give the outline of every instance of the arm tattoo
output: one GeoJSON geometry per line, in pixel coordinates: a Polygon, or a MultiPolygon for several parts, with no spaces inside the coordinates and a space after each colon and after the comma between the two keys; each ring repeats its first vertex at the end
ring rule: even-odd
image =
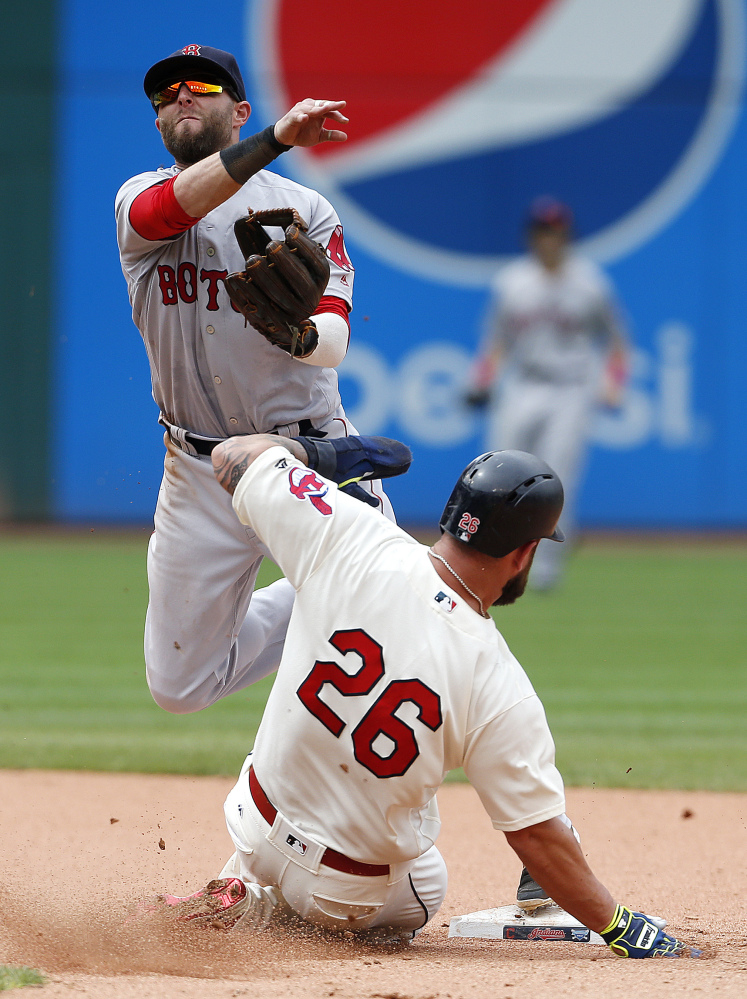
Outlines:
{"type": "Polygon", "coordinates": [[[236,445],[225,448],[219,465],[214,469],[220,485],[233,495],[240,479],[249,465],[249,457],[246,453],[246,449],[236,445]]]}
{"type": "Polygon", "coordinates": [[[221,486],[233,495],[241,478],[251,463],[260,451],[256,450],[249,441],[255,445],[260,442],[270,446],[283,446],[296,458],[308,466],[308,455],[302,444],[297,441],[273,435],[256,435],[251,437],[228,439],[220,445],[220,452],[213,452],[214,472],[221,486]]]}
{"type": "Polygon", "coordinates": [[[238,483],[248,466],[248,459],[244,458],[242,461],[233,464],[230,469],[230,479],[226,487],[229,493],[233,494],[238,483]]]}

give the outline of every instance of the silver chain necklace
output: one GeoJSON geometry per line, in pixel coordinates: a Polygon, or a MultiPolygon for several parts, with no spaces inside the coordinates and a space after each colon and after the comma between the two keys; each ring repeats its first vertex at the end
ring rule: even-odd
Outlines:
{"type": "Polygon", "coordinates": [[[429,548],[429,555],[443,563],[449,572],[460,582],[463,587],[477,602],[480,609],[480,613],[483,618],[489,617],[485,612],[482,601],[478,595],[474,592],[456,572],[446,560],[444,557],[429,548]]]}

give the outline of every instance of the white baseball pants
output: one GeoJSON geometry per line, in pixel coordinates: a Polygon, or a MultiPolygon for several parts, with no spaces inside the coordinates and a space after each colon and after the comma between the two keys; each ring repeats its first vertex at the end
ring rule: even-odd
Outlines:
{"type": "Polygon", "coordinates": [[[546,540],[539,543],[529,582],[553,584],[559,575],[575,535],[575,508],[579,484],[584,470],[590,426],[599,390],[596,379],[582,384],[554,384],[507,376],[490,414],[487,439],[489,448],[516,449],[534,454],[549,464],[558,475],[564,487],[565,499],[560,525],[567,538],[565,545],[546,540]]]}
{"type": "Polygon", "coordinates": [[[299,916],[313,924],[336,930],[387,931],[408,937],[417,933],[438,911],[446,894],[447,874],[445,862],[435,845],[414,861],[391,866],[389,875],[371,877],[344,873],[319,863],[325,845],[313,842],[278,813],[271,826],[260,813],[249,790],[248,772],[252,754],[247,758],[238,781],[227,797],[224,808],[228,830],[237,849],[218,877],[238,877],[244,881],[278,889],[286,905],[299,916]],[[288,844],[289,837],[297,841],[300,835],[308,847],[306,857],[300,857],[288,844]]]}
{"type": "MultiPolygon", "coordinates": [[[[251,529],[240,524],[231,504],[231,496],[220,486],[214,474],[210,457],[193,457],[181,451],[165,436],[167,451],[148,555],[149,606],[147,611],[144,643],[147,681],[154,700],[167,711],[178,713],[196,712],[274,672],[279,665],[295,592],[285,579],[253,591],[262,558],[272,555],[251,529]]],[[[346,420],[336,417],[322,427],[331,439],[356,432],[346,420]]],[[[392,508],[378,481],[360,484],[381,498],[384,514],[394,519],[392,508]]]]}

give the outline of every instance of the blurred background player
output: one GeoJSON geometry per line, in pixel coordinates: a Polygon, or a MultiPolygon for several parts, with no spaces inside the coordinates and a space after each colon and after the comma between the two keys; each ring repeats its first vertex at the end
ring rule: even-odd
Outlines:
{"type": "MultiPolygon", "coordinates": [[[[611,284],[598,265],[574,252],[571,245],[573,220],[569,207],[545,196],[532,203],[527,220],[528,254],[500,269],[493,283],[491,301],[481,348],[473,369],[472,385],[465,399],[470,406],[488,408],[487,447],[528,451],[546,460],[556,471],[564,484],[566,499],[561,526],[567,538],[573,538],[575,507],[594,413],[599,402],[614,408],[620,404],[628,367],[628,342],[611,284]]],[[[536,589],[550,589],[558,582],[568,547],[541,542],[535,558],[531,586],[536,589]]]]}

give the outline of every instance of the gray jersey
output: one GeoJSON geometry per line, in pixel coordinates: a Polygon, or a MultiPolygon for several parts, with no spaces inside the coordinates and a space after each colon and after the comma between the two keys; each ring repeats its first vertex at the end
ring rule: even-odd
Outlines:
{"type": "Polygon", "coordinates": [[[596,264],[585,258],[569,255],[557,272],[550,272],[533,257],[522,258],[508,265],[498,273],[493,286],[498,305],[493,334],[495,344],[501,346],[505,353],[505,361],[519,377],[555,383],[586,383],[597,380],[603,367],[603,360],[613,343],[621,340],[623,335],[610,282],[596,264]]]}
{"type": "MultiPolygon", "coordinates": [[[[341,224],[332,206],[320,194],[266,170],[260,171],[229,199],[180,236],[152,242],[137,234],[130,221],[130,206],[139,193],[176,175],[180,170],[175,166],[141,174],[124,183],[115,200],[121,263],[127,281],[134,320],[143,338],[150,363],[154,398],[166,422],[202,436],[220,437],[264,432],[306,418],[320,423],[332,416],[340,404],[336,371],[294,360],[250,327],[233,307],[223,283],[226,274],[243,268],[244,262],[233,232],[233,223],[250,209],[294,207],[309,226],[309,236],[327,248],[331,271],[326,293],[351,303],[354,272],[345,252],[341,224]]],[[[281,228],[267,230],[273,238],[284,238],[281,228]]]]}

